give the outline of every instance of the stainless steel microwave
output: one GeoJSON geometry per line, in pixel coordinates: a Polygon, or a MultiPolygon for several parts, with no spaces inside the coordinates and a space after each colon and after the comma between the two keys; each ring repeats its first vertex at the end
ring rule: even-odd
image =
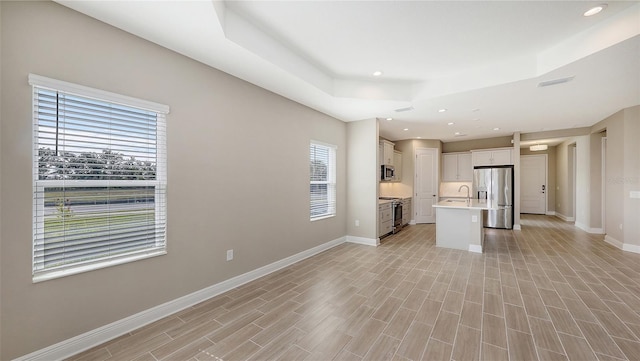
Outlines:
{"type": "Polygon", "coordinates": [[[385,181],[389,181],[394,179],[395,171],[394,167],[390,165],[382,165],[381,168],[381,180],[385,181]]]}

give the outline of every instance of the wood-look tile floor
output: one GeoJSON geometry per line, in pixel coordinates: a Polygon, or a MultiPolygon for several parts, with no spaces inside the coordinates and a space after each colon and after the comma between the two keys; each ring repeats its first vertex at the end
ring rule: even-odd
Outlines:
{"type": "Polygon", "coordinates": [[[587,234],[553,217],[528,215],[522,218],[522,231],[487,230],[485,253],[478,254],[435,247],[435,225],[412,225],[398,234],[385,238],[379,247],[344,244],[216,297],[73,357],[73,360],[454,360],[640,360],[640,255],[623,252],[603,242],[603,236],[587,234]]]}

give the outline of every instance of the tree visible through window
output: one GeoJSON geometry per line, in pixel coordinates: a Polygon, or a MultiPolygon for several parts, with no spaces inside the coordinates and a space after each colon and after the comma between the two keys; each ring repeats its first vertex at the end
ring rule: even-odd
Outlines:
{"type": "Polygon", "coordinates": [[[34,280],[46,279],[165,253],[166,195],[166,175],[165,114],[169,108],[151,103],[37,76],[30,76],[30,82],[34,87],[34,221],[33,266],[34,280]],[[150,104],[157,109],[139,107],[137,102],[144,106],[150,104]]]}
{"type": "Polygon", "coordinates": [[[336,147],[331,145],[324,144],[317,142],[311,142],[310,147],[310,220],[323,218],[335,215],[336,211],[336,176],[335,172],[336,164],[336,147]]]}

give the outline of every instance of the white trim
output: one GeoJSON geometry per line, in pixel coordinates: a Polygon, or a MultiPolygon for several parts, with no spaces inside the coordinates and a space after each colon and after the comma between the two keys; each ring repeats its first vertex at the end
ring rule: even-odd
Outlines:
{"type": "Polygon", "coordinates": [[[574,222],[575,220],[575,218],[573,217],[568,217],[560,213],[555,213],[555,216],[566,222],[574,222]]]}
{"type": "Polygon", "coordinates": [[[374,239],[370,238],[353,236],[346,236],[346,242],[365,245],[370,246],[377,246],[381,243],[379,238],[374,239]]]}
{"type": "Polygon", "coordinates": [[[166,114],[170,113],[170,107],[162,104],[132,97],[110,92],[85,86],[50,78],[34,74],[28,74],[28,83],[33,86],[66,92],[120,104],[149,110],[166,114]]]}
{"type": "Polygon", "coordinates": [[[636,253],[640,254],[640,246],[638,245],[632,245],[624,243],[614,238],[609,235],[605,235],[604,240],[607,243],[623,251],[629,252],[636,253]]]}
{"type": "Polygon", "coordinates": [[[588,233],[595,234],[604,234],[603,229],[601,228],[593,228],[589,227],[584,224],[579,222],[575,222],[574,226],[588,233]]]}
{"type": "Polygon", "coordinates": [[[606,171],[606,156],[607,136],[601,138],[601,215],[602,233],[606,233],[606,171]]]}
{"type": "Polygon", "coordinates": [[[520,231],[521,229],[521,225],[519,224],[514,224],[513,229],[513,230],[517,230],[520,231]]]}
{"type": "Polygon", "coordinates": [[[628,244],[624,243],[622,249],[624,251],[635,253],[636,253],[640,254],[640,246],[636,245],[632,245],[628,244]]]}
{"type": "Polygon", "coordinates": [[[586,225],[580,222],[575,221],[574,226],[586,232],[589,232],[589,227],[586,225]]]}
{"type": "Polygon", "coordinates": [[[547,211],[546,214],[548,216],[555,216],[556,214],[556,212],[554,211],[547,211]]]}
{"type": "Polygon", "coordinates": [[[344,243],[348,237],[339,238],[309,249],[246,273],[221,282],[192,293],[141,312],[58,343],[15,359],[16,361],[37,360],[57,360],[64,359],[120,336],[206,300],[237,287],[264,276],[329,249],[344,243]]]}
{"type": "Polygon", "coordinates": [[[604,240],[607,243],[619,249],[623,249],[624,244],[620,241],[614,238],[609,235],[605,235],[604,240]]]}
{"type": "Polygon", "coordinates": [[[483,253],[482,248],[482,246],[473,244],[470,244],[468,250],[470,252],[479,253],[483,253]]]}
{"type": "Polygon", "coordinates": [[[411,221],[410,219],[409,225],[416,225],[416,222],[413,218],[411,221]]]}

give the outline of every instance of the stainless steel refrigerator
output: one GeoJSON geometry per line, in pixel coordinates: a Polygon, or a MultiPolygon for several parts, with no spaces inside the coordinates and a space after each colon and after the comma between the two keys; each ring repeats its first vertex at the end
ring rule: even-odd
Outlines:
{"type": "Polygon", "coordinates": [[[513,165],[507,166],[480,166],[474,167],[473,190],[473,196],[481,200],[484,199],[490,200],[498,206],[498,210],[483,210],[484,227],[493,228],[512,229],[514,216],[513,202],[514,196],[514,188],[513,165]]]}

